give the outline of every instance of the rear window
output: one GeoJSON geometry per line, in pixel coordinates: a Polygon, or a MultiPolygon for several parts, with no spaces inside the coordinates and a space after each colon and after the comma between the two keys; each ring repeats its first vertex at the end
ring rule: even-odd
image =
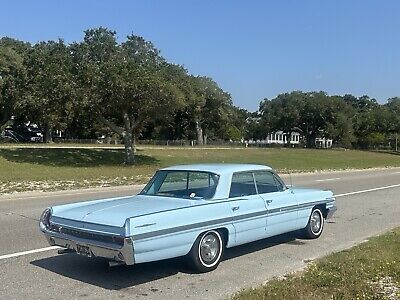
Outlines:
{"type": "Polygon", "coordinates": [[[141,193],[141,194],[146,195],[171,197],[182,198],[192,198],[209,199],[213,197],[219,180],[219,176],[215,174],[207,172],[185,171],[158,171],[141,193]]]}

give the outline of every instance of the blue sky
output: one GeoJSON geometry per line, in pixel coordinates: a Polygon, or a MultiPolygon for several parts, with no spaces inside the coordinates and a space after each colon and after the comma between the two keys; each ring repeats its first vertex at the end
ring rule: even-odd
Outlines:
{"type": "Polygon", "coordinates": [[[252,110],[257,110],[260,100],[266,97],[270,99],[280,93],[295,90],[323,90],[331,94],[342,94],[349,93],[359,96],[366,94],[383,103],[387,98],[400,95],[400,1],[340,0],[280,1],[157,0],[127,1],[119,0],[72,0],[64,1],[54,0],[26,1],[3,1],[0,12],[0,36],[8,36],[32,42],[61,38],[69,42],[83,39],[83,30],[94,27],[104,26],[117,31],[120,40],[130,33],[141,35],[155,44],[169,61],[182,64],[193,74],[210,76],[216,80],[222,88],[231,93],[234,104],[252,110]]]}

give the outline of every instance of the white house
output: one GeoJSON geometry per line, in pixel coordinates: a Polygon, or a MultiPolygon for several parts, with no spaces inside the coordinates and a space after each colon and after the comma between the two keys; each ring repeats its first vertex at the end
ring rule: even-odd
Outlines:
{"type": "Polygon", "coordinates": [[[317,148],[328,149],[332,148],[333,141],[332,139],[322,138],[316,138],[315,143],[315,144],[317,148]]]}
{"type": "MultiPolygon", "coordinates": [[[[268,134],[265,140],[267,144],[287,144],[287,138],[288,138],[287,134],[282,131],[276,131],[278,132],[270,133],[268,134]]],[[[300,140],[300,134],[297,132],[291,132],[290,137],[290,144],[294,145],[299,144],[300,140]]]]}
{"type": "MultiPolygon", "coordinates": [[[[249,143],[252,144],[272,144],[283,145],[287,144],[287,134],[282,131],[279,131],[267,134],[266,138],[262,140],[256,140],[258,141],[250,140],[249,143]]],[[[290,144],[294,146],[294,145],[298,145],[300,142],[300,134],[297,132],[291,132],[290,144]]]]}

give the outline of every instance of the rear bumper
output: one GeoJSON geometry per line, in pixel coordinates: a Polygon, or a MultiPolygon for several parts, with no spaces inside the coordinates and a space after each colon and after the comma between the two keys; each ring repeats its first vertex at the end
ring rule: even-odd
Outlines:
{"type": "Polygon", "coordinates": [[[41,226],[41,229],[45,236],[48,242],[52,246],[59,246],[66,249],[72,250],[79,254],[77,245],[89,248],[89,255],[85,255],[88,256],[101,257],[120,263],[124,263],[127,265],[135,265],[134,255],[134,251],[133,240],[130,238],[125,238],[122,247],[119,245],[112,245],[100,244],[94,241],[86,240],[59,234],[46,229],[41,226]]]}

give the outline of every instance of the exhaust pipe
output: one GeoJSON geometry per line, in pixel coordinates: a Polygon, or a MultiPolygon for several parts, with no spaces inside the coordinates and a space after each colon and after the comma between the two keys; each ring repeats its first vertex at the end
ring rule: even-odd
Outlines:
{"type": "Polygon", "coordinates": [[[114,267],[124,265],[126,264],[123,262],[113,261],[109,261],[109,267],[114,267]]]}
{"type": "Polygon", "coordinates": [[[62,249],[60,249],[58,250],[58,254],[62,254],[75,253],[75,250],[74,249],[64,248],[62,249]]]}

